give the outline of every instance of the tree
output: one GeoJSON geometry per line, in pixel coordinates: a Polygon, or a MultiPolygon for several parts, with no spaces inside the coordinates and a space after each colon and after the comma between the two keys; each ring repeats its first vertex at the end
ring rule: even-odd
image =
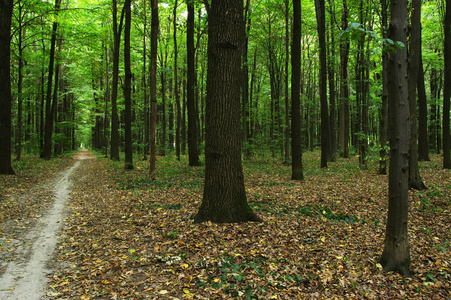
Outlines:
{"type": "Polygon", "coordinates": [[[417,92],[418,76],[420,64],[421,46],[421,0],[412,0],[412,6],[409,49],[408,54],[409,58],[408,63],[408,70],[407,74],[408,78],[408,91],[410,115],[410,142],[409,165],[409,187],[418,190],[427,189],[420,176],[418,162],[417,128],[417,92]]]}
{"type": "Polygon", "coordinates": [[[207,221],[218,222],[233,222],[262,221],[251,209],[247,203],[241,159],[241,145],[242,137],[241,133],[240,110],[241,58],[244,39],[243,0],[212,0],[210,6],[208,17],[209,26],[208,31],[208,59],[206,113],[205,160],[205,183],[202,203],[195,218],[196,223],[207,221]]]}
{"type": "Polygon", "coordinates": [[[292,54],[291,57],[292,70],[291,83],[292,88],[291,97],[291,134],[292,140],[291,144],[292,156],[292,174],[291,178],[294,180],[303,180],[302,153],[301,119],[300,104],[300,90],[301,68],[301,38],[302,34],[301,29],[301,4],[300,0],[293,0],[293,32],[292,30],[293,39],[291,49],[292,54]]]}
{"type": "Polygon", "coordinates": [[[450,108],[451,86],[451,0],[446,0],[446,7],[444,25],[444,83],[443,116],[443,160],[443,168],[447,169],[451,169],[451,145],[450,122],[450,108]]]}
{"type": "MultiPolygon", "coordinates": [[[[349,149],[348,145],[349,141],[349,99],[348,76],[348,70],[347,70],[349,51],[350,45],[348,36],[340,42],[340,96],[339,119],[339,142],[341,154],[345,158],[349,157],[349,149]]],[[[343,0],[342,14],[341,21],[341,28],[344,32],[348,27],[348,14],[347,1],[343,0]]]]}
{"type": "Polygon", "coordinates": [[[2,0],[0,3],[0,107],[3,107],[0,111],[0,174],[14,174],[11,164],[11,100],[12,102],[11,93],[10,60],[10,39],[13,4],[13,0],[2,0]]]}
{"type": "Polygon", "coordinates": [[[329,117],[327,99],[327,66],[326,48],[325,9],[325,0],[315,0],[316,15],[317,21],[317,28],[319,39],[319,58],[320,62],[319,79],[319,91],[321,111],[321,167],[326,169],[328,160],[330,157],[330,146],[329,142],[330,138],[329,129],[329,117]]]}
{"type": "MultiPolygon", "coordinates": [[[[58,22],[53,22],[52,31],[51,44],[49,64],[49,71],[48,75],[47,88],[45,112],[45,124],[44,147],[42,157],[47,160],[51,159],[52,140],[54,117],[54,111],[53,107],[56,107],[56,97],[54,98],[52,104],[52,83],[54,71],[55,50],[58,24],[58,22]]],[[[61,0],[55,0],[55,10],[59,11],[61,0]]],[[[58,72],[55,76],[55,90],[57,87],[57,80],[58,72]]]]}
{"type": "Polygon", "coordinates": [[[132,111],[131,89],[132,73],[130,63],[131,65],[130,56],[130,42],[131,20],[131,0],[125,0],[124,4],[125,16],[124,39],[124,67],[125,71],[124,88],[125,110],[124,108],[125,142],[125,169],[133,169],[133,157],[132,134],[132,116],[131,109],[132,111]]]}
{"type": "Polygon", "coordinates": [[[159,23],[158,8],[158,0],[151,0],[151,53],[150,60],[151,58],[150,67],[150,92],[151,106],[151,110],[150,149],[150,157],[149,176],[151,180],[155,180],[156,166],[156,131],[157,109],[157,84],[156,78],[157,74],[156,72],[157,68],[158,40],[159,23]]]}
{"type": "Polygon", "coordinates": [[[408,206],[409,172],[410,112],[409,112],[407,72],[407,58],[406,35],[408,31],[407,12],[407,0],[392,0],[390,4],[391,19],[389,27],[389,38],[397,43],[390,52],[390,58],[388,66],[389,70],[389,117],[390,137],[390,149],[391,153],[389,179],[389,203],[384,248],[381,258],[381,264],[386,272],[395,271],[405,276],[410,276],[410,251],[408,233],[408,206]]]}
{"type": "Polygon", "coordinates": [[[188,144],[189,166],[200,166],[197,145],[197,128],[196,124],[197,116],[196,118],[195,95],[196,82],[195,63],[194,31],[194,0],[187,0],[187,54],[187,101],[188,123],[188,144]]]}
{"type": "Polygon", "coordinates": [[[111,141],[110,158],[113,160],[119,160],[119,120],[117,110],[117,101],[119,73],[120,40],[121,35],[124,16],[125,9],[122,9],[119,26],[117,20],[117,0],[112,0],[113,28],[113,63],[112,86],[111,101],[112,105],[111,120],[111,141]]]}

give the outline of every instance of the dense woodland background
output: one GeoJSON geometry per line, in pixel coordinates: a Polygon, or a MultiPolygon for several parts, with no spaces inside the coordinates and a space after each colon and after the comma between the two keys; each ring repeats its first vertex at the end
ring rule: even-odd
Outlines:
{"type": "MultiPolygon", "coordinates": [[[[50,2],[21,0],[14,4],[11,38],[12,110],[14,155],[19,161],[22,152],[42,154],[47,158],[81,146],[102,150],[108,156],[115,144],[123,151],[132,146],[134,160],[147,158],[149,151],[150,89],[150,30],[151,10],[149,1],[135,1],[131,5],[129,82],[124,57],[125,2],[107,1],[50,2]],[[112,139],[112,102],[117,92],[118,140],[112,139]],[[114,52],[119,60],[117,87],[114,78],[114,52]],[[129,88],[131,101],[127,114],[125,96],[129,88]],[[131,127],[131,144],[126,142],[126,127],[131,127]],[[114,48],[115,36],[120,39],[120,47],[114,48]],[[44,143],[46,134],[51,143],[44,143]]],[[[364,169],[368,161],[384,160],[387,144],[387,93],[384,88],[383,56],[392,47],[403,46],[387,38],[386,30],[388,13],[385,1],[361,1],[346,0],[325,2],[325,44],[319,43],[314,1],[302,1],[301,44],[301,79],[300,83],[302,146],[304,150],[327,147],[329,161],[340,155],[345,157],[359,155],[360,166],[364,169]],[[320,89],[320,62],[321,48],[327,58],[327,85],[320,89]],[[325,91],[325,108],[321,117],[320,90],[325,91]],[[328,139],[321,139],[321,127],[327,127],[328,139]]],[[[261,1],[245,2],[246,44],[242,62],[242,94],[243,152],[247,157],[258,151],[269,151],[286,162],[290,162],[291,82],[291,45],[293,21],[292,1],[261,1]]],[[[187,3],[178,1],[161,1],[158,5],[159,25],[156,80],[157,88],[157,155],[182,155],[187,153],[188,136],[196,135],[199,154],[204,150],[208,23],[205,4],[192,0],[194,23],[194,61],[195,81],[188,84],[194,87],[195,126],[188,126],[187,109],[187,67],[189,58],[187,49],[187,3]]],[[[421,6],[421,38],[410,35],[409,40],[416,38],[413,45],[421,47],[418,63],[418,98],[416,106],[419,160],[428,160],[428,151],[440,153],[442,146],[442,131],[444,72],[443,43],[444,1],[422,1],[421,6]]],[[[410,16],[417,8],[409,8],[410,16]]]]}

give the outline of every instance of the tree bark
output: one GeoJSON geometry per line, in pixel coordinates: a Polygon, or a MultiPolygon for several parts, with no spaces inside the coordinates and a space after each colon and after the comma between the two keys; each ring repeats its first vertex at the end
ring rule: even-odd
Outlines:
{"type": "Polygon", "coordinates": [[[124,41],[124,69],[125,73],[124,84],[124,97],[125,107],[124,112],[125,146],[125,169],[133,169],[133,157],[132,134],[132,114],[131,85],[132,77],[130,55],[130,47],[131,15],[131,0],[125,0],[124,4],[125,14],[124,41]]]}
{"type": "Polygon", "coordinates": [[[209,34],[207,55],[208,55],[206,113],[205,174],[205,183],[202,203],[195,218],[196,223],[207,221],[218,222],[233,222],[262,221],[253,212],[247,203],[241,159],[241,143],[240,100],[241,58],[244,41],[243,0],[212,0],[208,17],[209,26],[208,30],[209,34]]]}
{"type": "MultiPolygon", "coordinates": [[[[47,160],[51,159],[52,145],[53,123],[52,94],[52,84],[54,69],[54,62],[56,43],[57,30],[58,24],[57,22],[53,22],[51,42],[50,56],[49,61],[49,71],[47,85],[46,103],[45,112],[45,120],[44,143],[44,147],[42,157],[47,160]]],[[[59,0],[55,0],[55,10],[58,11],[59,10],[61,1],[59,0]]]]}
{"type": "Polygon", "coordinates": [[[319,61],[320,65],[319,76],[319,91],[321,111],[321,162],[320,164],[321,168],[327,168],[327,162],[330,156],[330,150],[329,141],[330,137],[329,132],[329,118],[327,98],[327,77],[326,44],[325,15],[325,0],[315,0],[315,4],[317,24],[317,28],[319,39],[319,61]]]}
{"type": "MultiPolygon", "coordinates": [[[[378,173],[381,174],[387,174],[387,144],[388,140],[387,136],[388,132],[388,74],[387,70],[388,68],[388,53],[386,49],[382,49],[382,89],[380,114],[379,123],[379,130],[380,152],[379,166],[378,173]]],[[[387,4],[386,0],[380,0],[381,6],[381,18],[382,24],[381,29],[383,38],[387,38],[387,28],[388,24],[387,9],[387,4]]]]}
{"type": "Polygon", "coordinates": [[[11,113],[12,103],[11,88],[10,65],[10,43],[11,25],[13,6],[13,0],[2,0],[0,7],[0,87],[0,167],[0,174],[6,174],[13,175],[14,173],[11,163],[11,134],[12,126],[11,113]]]}
{"type": "Polygon", "coordinates": [[[417,126],[417,87],[419,67],[421,47],[421,0],[412,0],[411,24],[410,29],[410,39],[408,55],[408,69],[407,73],[408,81],[408,92],[410,116],[410,142],[409,165],[409,187],[418,190],[422,190],[427,189],[421,178],[418,163],[417,126]]]}
{"type": "Polygon", "coordinates": [[[301,0],[293,0],[293,24],[291,54],[292,73],[291,80],[291,85],[292,89],[291,94],[291,133],[292,169],[291,180],[303,180],[302,151],[301,121],[300,96],[301,63],[301,39],[302,35],[301,28],[301,0]]]}
{"type": "Polygon", "coordinates": [[[187,21],[187,88],[187,100],[188,122],[188,144],[189,166],[199,166],[200,164],[197,145],[197,135],[198,137],[196,121],[197,121],[195,102],[195,90],[197,83],[195,69],[195,58],[194,35],[194,23],[195,13],[193,0],[187,0],[187,8],[188,12],[187,21]]]}
{"type": "Polygon", "coordinates": [[[175,132],[176,130],[175,139],[176,156],[179,161],[180,159],[180,135],[181,117],[181,113],[180,98],[178,84],[178,59],[177,36],[177,10],[178,2],[179,1],[175,0],[173,12],[173,31],[174,53],[174,92],[176,108],[176,125],[175,132]]]}
{"type": "Polygon", "coordinates": [[[450,108],[451,86],[451,0],[446,0],[446,6],[444,26],[444,88],[443,111],[443,121],[442,125],[443,135],[443,169],[451,169],[451,153],[450,155],[451,147],[450,122],[450,108]]]}
{"type": "Polygon", "coordinates": [[[427,104],[427,100],[425,86],[424,70],[423,65],[422,56],[422,52],[420,52],[420,56],[419,71],[417,83],[418,99],[419,113],[418,136],[418,161],[429,161],[429,154],[428,131],[428,121],[427,104]]]}
{"type": "Polygon", "coordinates": [[[389,179],[389,203],[384,248],[381,258],[381,263],[385,272],[395,271],[405,276],[410,276],[410,251],[408,233],[408,201],[409,179],[409,153],[410,131],[410,118],[408,94],[407,69],[407,56],[406,37],[408,29],[406,0],[392,0],[390,4],[391,19],[389,29],[389,38],[393,41],[404,43],[402,47],[395,47],[390,51],[389,72],[389,107],[390,149],[391,153],[389,179]]]}
{"type": "MultiPolygon", "coordinates": [[[[339,119],[339,140],[341,156],[345,158],[349,158],[349,149],[348,145],[349,141],[349,99],[348,76],[348,72],[347,68],[349,51],[350,44],[349,43],[349,39],[346,39],[340,42],[340,66],[341,64],[340,73],[340,96],[339,119]]],[[[342,14],[341,23],[341,29],[345,31],[348,26],[348,20],[347,22],[348,14],[347,1],[343,0],[342,14]]]]}
{"type": "Polygon", "coordinates": [[[158,0],[151,0],[151,36],[150,79],[150,98],[151,102],[150,139],[150,157],[149,176],[151,180],[155,180],[156,170],[156,131],[157,109],[157,84],[156,78],[158,46],[159,17],[158,14],[158,0]]]}
{"type": "Polygon", "coordinates": [[[112,0],[113,22],[113,65],[112,86],[111,101],[112,105],[111,122],[111,141],[110,158],[117,161],[120,159],[119,154],[119,121],[117,107],[118,81],[119,77],[119,67],[120,45],[120,39],[125,10],[123,9],[121,13],[120,21],[119,26],[117,20],[117,0],[112,0]]]}

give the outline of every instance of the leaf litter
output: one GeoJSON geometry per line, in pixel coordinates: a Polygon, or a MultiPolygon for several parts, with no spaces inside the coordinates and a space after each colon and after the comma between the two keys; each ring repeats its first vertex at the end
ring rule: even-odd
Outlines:
{"type": "Polygon", "coordinates": [[[377,175],[375,170],[362,171],[352,165],[352,160],[339,159],[326,169],[319,169],[319,152],[304,154],[305,182],[290,181],[290,168],[271,158],[256,158],[244,162],[246,191],[250,205],[266,223],[215,224],[211,223],[194,224],[192,220],[202,200],[203,167],[188,167],[186,157],[180,162],[170,157],[158,157],[159,170],[157,181],[147,181],[147,162],[137,162],[133,171],[124,171],[121,164],[102,159],[85,161],[78,169],[71,196],[70,215],[66,220],[56,260],[61,268],[50,276],[48,296],[53,299],[292,299],[299,298],[347,299],[416,298],[442,299],[451,298],[451,265],[450,192],[451,182],[449,170],[442,170],[440,156],[433,156],[432,161],[420,163],[422,178],[430,188],[425,191],[410,191],[410,212],[409,226],[411,250],[411,278],[405,278],[395,273],[384,274],[378,260],[383,249],[387,202],[387,176],[377,175]]]}

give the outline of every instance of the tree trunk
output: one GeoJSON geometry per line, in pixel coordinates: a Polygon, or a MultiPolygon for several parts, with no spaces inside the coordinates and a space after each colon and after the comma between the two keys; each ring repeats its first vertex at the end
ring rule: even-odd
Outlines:
{"type": "MultiPolygon", "coordinates": [[[[378,169],[379,174],[387,174],[387,145],[388,137],[387,139],[388,129],[388,70],[388,51],[383,49],[382,56],[382,89],[380,114],[379,123],[379,134],[380,148],[379,171],[378,169]]],[[[387,9],[387,5],[386,0],[380,0],[381,5],[382,37],[387,39],[387,28],[388,24],[387,9]]]]}
{"type": "Polygon", "coordinates": [[[329,119],[327,97],[327,79],[326,42],[325,35],[326,35],[325,26],[325,0],[315,0],[315,4],[318,34],[319,38],[319,61],[320,65],[319,76],[319,91],[321,111],[321,162],[320,164],[321,168],[327,168],[327,162],[330,155],[329,136],[329,119]]]}
{"type": "MultiPolygon", "coordinates": [[[[45,113],[45,120],[44,143],[44,148],[42,156],[44,159],[48,160],[51,158],[52,146],[53,122],[52,97],[52,84],[54,69],[54,62],[56,43],[56,39],[58,23],[53,21],[50,55],[49,64],[49,70],[47,86],[46,102],[45,113]]],[[[56,12],[60,9],[60,0],[55,0],[55,8],[56,12]]]]}
{"type": "Polygon", "coordinates": [[[113,65],[112,86],[111,101],[112,105],[111,122],[111,141],[110,158],[117,161],[120,159],[119,154],[119,121],[117,107],[118,81],[119,77],[119,67],[120,45],[120,38],[121,34],[124,15],[125,9],[122,10],[121,15],[119,26],[118,27],[117,20],[117,0],[112,0],[113,18],[113,65]]]}
{"type": "Polygon", "coordinates": [[[17,4],[18,11],[18,15],[17,19],[18,23],[18,40],[17,44],[18,50],[18,68],[17,91],[17,113],[16,138],[15,136],[16,147],[15,151],[16,155],[16,160],[19,161],[21,160],[22,146],[22,131],[23,123],[22,119],[23,115],[23,97],[22,93],[23,87],[23,65],[24,67],[23,52],[25,46],[23,46],[23,39],[25,34],[25,30],[23,27],[23,18],[22,13],[23,3],[19,0],[17,4]]]}
{"type": "Polygon", "coordinates": [[[198,137],[196,121],[197,121],[195,102],[195,90],[197,83],[195,69],[195,58],[194,35],[194,17],[195,19],[194,1],[190,0],[187,0],[187,8],[188,12],[187,21],[187,88],[187,100],[188,122],[188,144],[189,166],[199,166],[200,164],[197,146],[197,135],[198,137]]]}
{"type": "Polygon", "coordinates": [[[330,132],[330,155],[331,161],[335,161],[336,154],[337,150],[336,113],[336,107],[335,68],[335,29],[334,31],[335,23],[335,7],[334,0],[329,0],[330,12],[330,38],[328,38],[329,49],[328,70],[329,95],[330,115],[329,134],[330,132]]]}
{"type": "Polygon", "coordinates": [[[241,58],[244,41],[243,0],[212,0],[208,17],[209,26],[208,51],[206,118],[205,171],[205,183],[202,203],[195,218],[196,223],[207,221],[218,222],[233,222],[262,221],[252,211],[247,202],[241,160],[241,145],[240,98],[241,58]]]}
{"type": "Polygon", "coordinates": [[[421,47],[421,0],[413,0],[412,3],[411,22],[410,31],[410,41],[408,55],[408,70],[407,74],[408,80],[408,92],[410,116],[410,142],[409,165],[409,187],[418,190],[426,189],[426,187],[422,180],[419,172],[418,159],[417,130],[417,87],[419,66],[421,47]]]}
{"type": "Polygon", "coordinates": [[[133,169],[133,158],[132,135],[132,111],[131,88],[132,74],[131,69],[130,52],[131,48],[130,47],[131,15],[131,0],[125,0],[124,4],[125,14],[124,41],[124,69],[125,73],[124,84],[124,97],[125,107],[124,111],[125,139],[125,169],[133,169]]]}
{"type": "Polygon", "coordinates": [[[175,0],[173,12],[173,28],[174,56],[174,92],[176,108],[176,126],[175,130],[176,130],[175,138],[176,156],[179,161],[180,159],[180,136],[181,114],[180,97],[179,93],[178,84],[178,59],[177,36],[177,10],[178,2],[179,1],[175,0]]]}
{"type": "Polygon", "coordinates": [[[248,159],[251,155],[250,148],[248,144],[249,128],[249,78],[248,55],[248,33],[250,29],[250,24],[251,20],[249,16],[250,12],[250,0],[246,0],[246,4],[245,8],[244,19],[246,26],[243,27],[245,39],[243,48],[242,61],[242,86],[241,90],[242,96],[242,120],[244,152],[244,157],[248,159]]]}
{"type": "Polygon", "coordinates": [[[14,174],[11,164],[11,134],[12,126],[11,113],[12,103],[11,88],[10,65],[10,44],[11,24],[13,8],[13,0],[3,0],[1,5],[0,14],[0,108],[0,174],[14,174]]]}
{"type": "Polygon", "coordinates": [[[291,85],[292,89],[291,94],[291,134],[292,142],[291,140],[292,162],[292,173],[291,180],[303,180],[302,151],[301,121],[300,100],[300,90],[301,68],[301,39],[302,35],[301,28],[301,0],[293,0],[293,24],[291,54],[292,52],[291,59],[292,68],[291,85]]]}
{"type": "MultiPolygon", "coordinates": [[[[349,100],[348,77],[348,70],[347,70],[349,50],[349,41],[350,40],[346,39],[340,42],[340,66],[341,64],[340,73],[340,92],[339,123],[339,136],[340,150],[342,157],[347,158],[349,157],[349,150],[348,146],[349,140],[349,100]]],[[[348,20],[347,22],[348,14],[347,1],[343,0],[342,14],[341,23],[341,29],[345,31],[348,26],[348,20]]]]}
{"type": "Polygon", "coordinates": [[[420,58],[418,78],[417,82],[418,98],[419,113],[418,140],[418,161],[429,161],[429,154],[428,131],[428,123],[427,104],[427,100],[425,86],[424,71],[422,57],[422,52],[420,52],[420,58]]]}
{"type": "Polygon", "coordinates": [[[409,179],[409,166],[410,114],[409,109],[407,73],[407,57],[406,36],[408,29],[406,0],[391,0],[390,6],[391,18],[389,30],[389,38],[393,41],[404,43],[402,47],[395,47],[390,51],[389,72],[389,106],[390,148],[391,154],[389,180],[389,202],[384,249],[381,258],[381,263],[385,272],[395,271],[405,276],[410,276],[410,251],[408,233],[408,201],[409,179]]]}
{"type": "Polygon", "coordinates": [[[446,0],[446,8],[444,26],[444,88],[443,111],[443,122],[442,126],[443,134],[443,169],[451,169],[451,153],[450,155],[451,147],[450,122],[450,108],[451,86],[451,0],[446,0]]]}
{"type": "Polygon", "coordinates": [[[284,134],[285,132],[284,145],[284,155],[285,153],[284,163],[288,165],[290,158],[290,127],[289,129],[290,123],[290,116],[289,111],[290,113],[289,100],[289,62],[290,54],[289,50],[290,36],[289,28],[290,30],[289,17],[289,0],[285,0],[285,55],[285,98],[284,96],[285,102],[285,127],[284,134]]]}
{"type": "Polygon", "coordinates": [[[151,0],[151,36],[150,79],[150,97],[151,101],[150,144],[150,157],[149,176],[151,180],[155,180],[156,170],[156,130],[157,108],[157,88],[156,79],[158,44],[159,19],[158,12],[158,0],[151,0]]]}

